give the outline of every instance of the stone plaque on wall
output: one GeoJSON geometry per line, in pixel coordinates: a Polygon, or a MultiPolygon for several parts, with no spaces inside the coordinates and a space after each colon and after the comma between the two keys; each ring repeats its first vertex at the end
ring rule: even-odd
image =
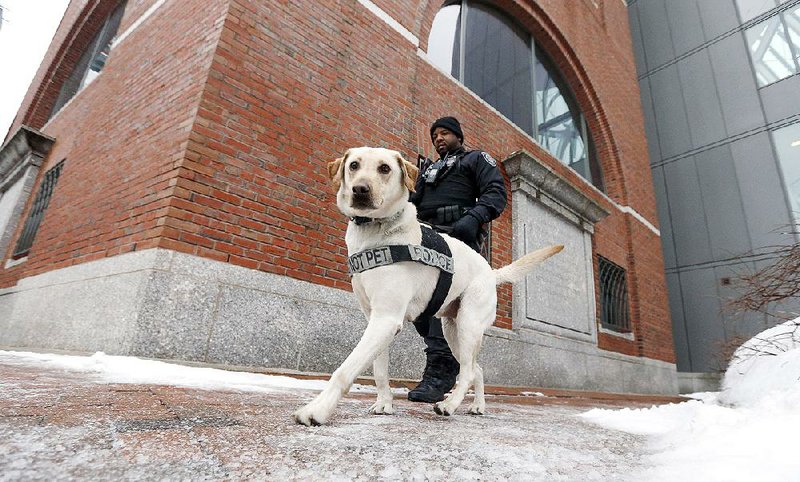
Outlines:
{"type": "Polygon", "coordinates": [[[504,165],[511,181],[512,194],[513,254],[514,259],[536,249],[555,244],[564,244],[564,250],[538,267],[523,282],[515,285],[513,291],[513,329],[524,328],[593,343],[596,339],[595,298],[592,249],[593,224],[608,214],[603,208],[583,194],[581,190],[524,151],[519,151],[505,160],[504,165]]]}

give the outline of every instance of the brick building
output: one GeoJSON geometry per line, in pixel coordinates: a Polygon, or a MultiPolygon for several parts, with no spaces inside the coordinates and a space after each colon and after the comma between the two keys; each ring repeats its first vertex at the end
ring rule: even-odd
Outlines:
{"type": "MultiPolygon", "coordinates": [[[[532,248],[558,242],[567,249],[522,283],[500,290],[497,324],[486,333],[482,360],[488,383],[667,393],[676,391],[675,362],[656,209],[626,8],[624,2],[499,0],[495,2],[348,0],[329,2],[257,0],[72,0],[0,151],[0,346],[112,353],[328,373],[338,365],[361,335],[363,319],[350,292],[343,235],[347,222],[335,208],[324,165],[353,145],[379,145],[397,149],[413,159],[420,150],[432,152],[427,136],[430,121],[444,114],[461,118],[467,146],[478,146],[499,160],[508,181],[509,207],[492,226],[489,259],[499,267],[532,248]]],[[[393,376],[418,377],[423,364],[422,342],[412,329],[404,329],[391,353],[393,376]]]]}

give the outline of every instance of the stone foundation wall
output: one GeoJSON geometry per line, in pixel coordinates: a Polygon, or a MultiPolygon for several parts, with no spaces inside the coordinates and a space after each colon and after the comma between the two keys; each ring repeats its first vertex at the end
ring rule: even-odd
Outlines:
{"type": "MultiPolygon", "coordinates": [[[[0,291],[0,347],[7,349],[51,349],[114,354],[314,372],[332,372],[346,358],[359,339],[366,322],[350,292],[163,249],[152,249],[95,261],[53,271],[21,280],[16,287],[0,291]]],[[[480,358],[488,384],[532,386],[643,393],[677,394],[674,364],[607,352],[585,343],[525,328],[510,330],[493,327],[486,334],[480,358]]],[[[390,371],[392,378],[419,378],[424,365],[423,342],[411,325],[405,327],[391,348],[390,371]]]]}

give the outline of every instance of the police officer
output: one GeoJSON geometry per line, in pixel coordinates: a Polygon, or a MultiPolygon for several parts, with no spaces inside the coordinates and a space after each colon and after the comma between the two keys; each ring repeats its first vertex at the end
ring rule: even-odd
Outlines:
{"type": "MultiPolygon", "coordinates": [[[[460,240],[475,250],[479,252],[484,233],[482,227],[500,215],[506,206],[506,191],[504,181],[494,159],[487,153],[477,150],[466,151],[463,145],[464,136],[459,121],[453,117],[442,117],[434,122],[430,128],[431,141],[439,156],[435,162],[426,161],[420,167],[420,174],[416,182],[415,192],[411,194],[410,201],[418,207],[418,219],[433,226],[435,230],[446,233],[460,240]]],[[[408,393],[408,399],[412,401],[433,403],[444,399],[444,395],[454,386],[459,367],[443,335],[441,322],[437,317],[424,320],[416,320],[414,325],[426,343],[426,366],[420,384],[408,393]]]]}

